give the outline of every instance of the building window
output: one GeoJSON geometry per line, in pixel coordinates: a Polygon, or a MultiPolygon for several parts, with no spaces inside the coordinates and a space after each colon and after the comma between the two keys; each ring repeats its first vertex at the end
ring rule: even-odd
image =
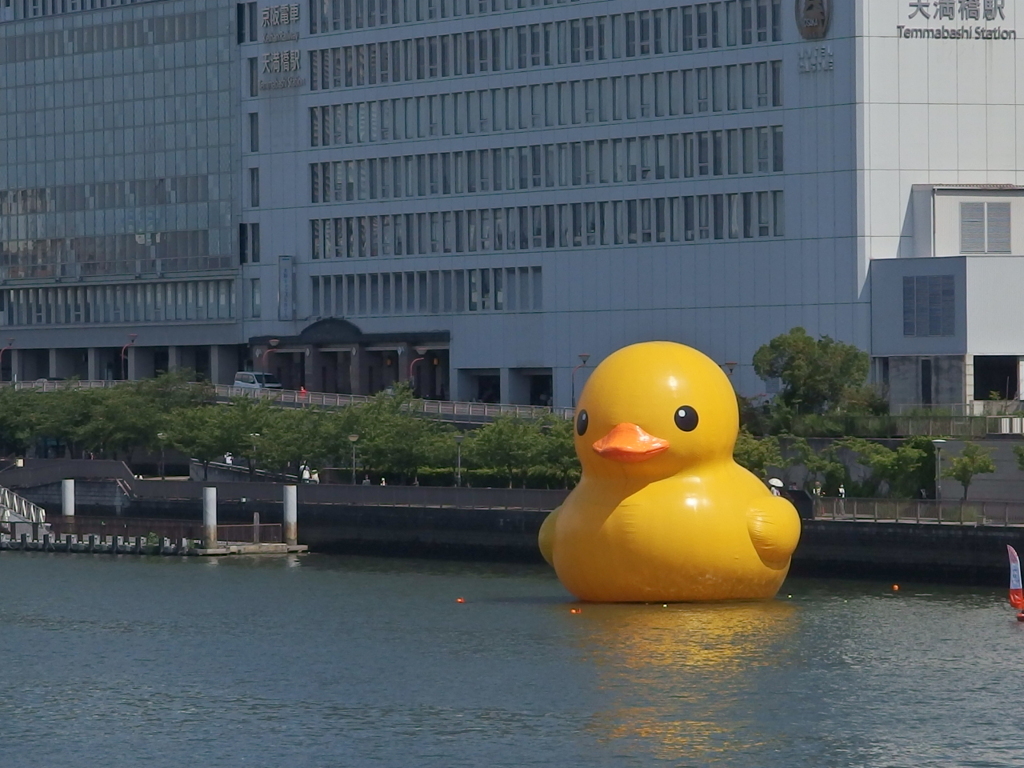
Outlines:
{"type": "Polygon", "coordinates": [[[259,168],[250,168],[250,207],[259,207],[260,203],[260,183],[259,168]]]}
{"type": "Polygon", "coordinates": [[[249,136],[250,152],[259,152],[259,117],[258,113],[249,113],[249,136]]]}
{"type": "Polygon", "coordinates": [[[251,314],[252,318],[261,318],[261,287],[259,278],[255,278],[250,280],[250,298],[251,314]]]}
{"type": "Polygon", "coordinates": [[[247,3],[237,3],[236,7],[237,11],[237,40],[238,44],[257,41],[257,2],[249,2],[247,3]]]}
{"type": "Polygon", "coordinates": [[[1011,220],[1009,203],[975,203],[961,202],[960,207],[961,239],[961,253],[1011,253],[1011,220]]]}
{"type": "Polygon", "coordinates": [[[249,93],[250,97],[255,97],[259,95],[259,79],[258,58],[254,57],[248,58],[249,66],[249,93]]]}
{"type": "Polygon", "coordinates": [[[247,224],[242,222],[239,226],[239,263],[244,264],[251,262],[254,263],[260,263],[260,225],[257,223],[247,224]]]}
{"type": "Polygon", "coordinates": [[[953,275],[926,275],[903,277],[903,335],[918,337],[941,336],[953,336],[955,332],[955,287],[953,275]]]}

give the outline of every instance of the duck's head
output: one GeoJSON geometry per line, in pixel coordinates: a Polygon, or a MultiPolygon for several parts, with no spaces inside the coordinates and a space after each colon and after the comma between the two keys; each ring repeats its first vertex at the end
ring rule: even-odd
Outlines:
{"type": "Polygon", "coordinates": [[[718,365],[704,354],[690,347],[671,342],[645,342],[620,349],[600,363],[589,378],[578,401],[575,417],[575,447],[585,473],[616,475],[626,474],[649,481],[670,476],[698,464],[731,458],[739,426],[737,401],[731,383],[718,365]]]}

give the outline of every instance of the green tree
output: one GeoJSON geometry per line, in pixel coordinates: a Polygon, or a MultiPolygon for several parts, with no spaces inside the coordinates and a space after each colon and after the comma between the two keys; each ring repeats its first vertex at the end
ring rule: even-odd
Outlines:
{"type": "Polygon", "coordinates": [[[470,434],[463,450],[469,466],[491,470],[505,479],[511,487],[515,478],[524,476],[527,468],[538,465],[545,452],[545,443],[537,422],[531,422],[507,416],[501,416],[470,434]]]}
{"type": "Polygon", "coordinates": [[[969,487],[975,475],[994,473],[996,468],[991,456],[991,451],[984,449],[972,442],[965,442],[961,454],[950,461],[950,466],[942,471],[942,476],[957,480],[963,487],[963,500],[967,499],[969,487]]]}
{"type": "Polygon", "coordinates": [[[744,467],[762,479],[767,479],[769,467],[784,468],[787,464],[782,455],[779,439],[774,436],[758,438],[753,436],[745,429],[740,429],[734,449],[734,457],[737,463],[744,467]]]}
{"type": "Polygon", "coordinates": [[[839,486],[849,482],[849,476],[846,467],[838,458],[838,445],[834,442],[821,451],[815,451],[805,438],[790,438],[790,449],[794,455],[793,463],[802,464],[806,467],[808,474],[805,480],[805,490],[812,491],[815,482],[821,482],[824,495],[837,495],[839,486]]]}
{"type": "Polygon", "coordinates": [[[97,454],[114,458],[127,455],[134,448],[153,448],[158,444],[157,435],[166,425],[167,413],[155,407],[130,386],[117,386],[83,392],[86,404],[90,409],[90,419],[77,430],[77,440],[84,449],[97,454]]]}
{"type": "Polygon", "coordinates": [[[542,437],[538,455],[533,458],[540,463],[534,467],[542,470],[534,473],[539,477],[552,475],[559,480],[562,487],[568,487],[579,480],[581,469],[574,445],[574,421],[557,417],[553,415],[545,415],[537,423],[542,437]]]}
{"type": "Polygon", "coordinates": [[[422,467],[429,466],[447,450],[446,443],[453,442],[445,436],[448,429],[437,422],[413,415],[409,406],[413,400],[411,388],[407,385],[399,385],[390,392],[379,392],[373,400],[358,408],[358,453],[365,467],[400,480],[411,480],[422,467]]]}
{"type": "Polygon", "coordinates": [[[0,444],[13,453],[24,455],[36,434],[38,420],[42,409],[37,399],[41,394],[30,390],[19,391],[12,387],[0,387],[0,444]]]}
{"type": "Polygon", "coordinates": [[[220,406],[225,409],[216,423],[223,431],[224,444],[231,453],[247,461],[252,476],[266,448],[266,435],[268,427],[276,409],[269,400],[242,396],[233,399],[227,407],[220,406]]]}
{"type": "Polygon", "coordinates": [[[885,482],[888,486],[890,495],[900,498],[914,498],[922,485],[921,470],[926,465],[929,454],[927,438],[914,439],[902,442],[893,450],[879,443],[859,438],[848,438],[840,442],[841,446],[849,449],[856,453],[860,463],[869,468],[875,480],[885,482]]]}
{"type": "Polygon", "coordinates": [[[1016,446],[1012,449],[1016,458],[1019,470],[1024,471],[1024,446],[1016,446]]]}
{"type": "Polygon", "coordinates": [[[64,387],[53,392],[43,394],[39,392],[39,396],[45,398],[44,407],[40,407],[37,420],[35,424],[36,438],[49,438],[66,447],[69,457],[73,458],[81,456],[81,444],[86,431],[95,417],[93,407],[97,399],[89,397],[87,391],[69,387],[64,387]]]}
{"type": "Polygon", "coordinates": [[[165,429],[167,444],[202,464],[204,471],[204,480],[207,479],[209,463],[223,456],[234,447],[229,440],[228,433],[224,426],[228,410],[221,406],[201,406],[189,408],[178,408],[170,414],[165,429]]]}
{"type": "Polygon", "coordinates": [[[782,388],[777,397],[779,403],[798,414],[823,413],[842,406],[845,398],[859,388],[866,380],[869,369],[869,356],[855,346],[836,341],[826,336],[814,340],[802,327],[795,327],[787,333],[776,337],[758,349],[753,358],[753,366],[758,376],[767,382],[773,379],[781,380],[782,388]]]}

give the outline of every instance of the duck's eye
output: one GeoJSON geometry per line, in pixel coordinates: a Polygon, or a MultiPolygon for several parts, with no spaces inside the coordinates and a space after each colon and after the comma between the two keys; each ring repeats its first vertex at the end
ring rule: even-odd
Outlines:
{"type": "Polygon", "coordinates": [[[698,426],[698,413],[692,406],[681,406],[676,411],[674,415],[674,420],[677,427],[681,430],[687,432],[692,431],[698,426]]]}
{"type": "Polygon", "coordinates": [[[583,436],[586,432],[588,427],[589,421],[588,415],[586,410],[581,410],[577,416],[576,423],[576,428],[578,435],[583,436]]]}

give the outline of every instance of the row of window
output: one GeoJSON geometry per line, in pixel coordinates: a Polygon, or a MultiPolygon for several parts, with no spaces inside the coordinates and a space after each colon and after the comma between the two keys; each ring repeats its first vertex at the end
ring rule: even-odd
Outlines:
{"type": "Polygon", "coordinates": [[[0,65],[70,55],[143,47],[202,39],[219,35],[218,11],[212,11],[151,18],[101,25],[93,25],[50,32],[8,37],[0,49],[0,65]]]}
{"type": "Polygon", "coordinates": [[[56,186],[32,189],[0,190],[0,215],[11,215],[78,211],[185,203],[205,202],[209,201],[209,179],[207,175],[202,175],[56,186]]]}
{"type": "Polygon", "coordinates": [[[750,128],[543,145],[315,163],[310,165],[311,203],[348,202],[484,192],[639,182],[726,174],[783,172],[783,137],[781,125],[750,128]]]}
{"type": "MultiPolygon", "coordinates": [[[[150,0],[14,0],[13,5],[14,15],[16,19],[32,18],[113,7],[132,4],[138,2],[146,2],[150,0]]],[[[12,0],[3,0],[4,7],[12,8],[12,0]]]]}
{"type": "Polygon", "coordinates": [[[310,107],[310,143],[315,147],[518,130],[771,107],[783,106],[781,60],[746,64],[482,90],[310,107]]]}
{"type": "MultiPolygon", "coordinates": [[[[753,0],[727,2],[588,18],[315,50],[310,51],[311,90],[370,85],[545,67],[600,60],[619,59],[720,47],[725,39],[733,46],[739,38],[746,44],[753,42],[753,0]],[[734,19],[738,3],[742,7],[740,35],[734,19]]],[[[767,26],[758,29],[758,40],[767,40],[768,0],[758,0],[758,20],[767,26]]],[[[772,40],[780,40],[779,21],[781,8],[779,0],[771,3],[772,40]]]]}
{"type": "Polygon", "coordinates": [[[7,289],[0,291],[0,325],[15,326],[137,322],[230,319],[234,317],[234,296],[231,280],[210,280],[151,284],[7,289]]]}
{"type": "Polygon", "coordinates": [[[311,220],[311,256],[315,259],[441,254],[565,248],[605,245],[643,244],[783,236],[785,215],[782,191],[767,191],[648,199],[372,216],[357,216],[311,220]]]}
{"type": "Polygon", "coordinates": [[[0,241],[0,279],[71,277],[83,277],[126,274],[146,275],[189,270],[223,269],[232,267],[231,256],[209,256],[209,230],[194,230],[50,239],[0,241]]]}
{"type": "Polygon", "coordinates": [[[543,310],[543,286],[541,266],[444,270],[316,276],[311,278],[312,315],[347,317],[374,315],[412,315],[498,311],[521,312],[543,310]]]}
{"type": "Polygon", "coordinates": [[[925,337],[932,336],[953,336],[955,332],[955,283],[953,275],[928,275],[924,276],[904,276],[903,281],[903,336],[925,337]]]}
{"type": "MultiPolygon", "coordinates": [[[[580,20],[590,22],[589,46],[605,52],[603,58],[629,56],[646,45],[674,51],[678,49],[680,28],[683,36],[683,49],[731,46],[755,42],[779,41],[781,37],[781,0],[727,0],[623,15],[626,27],[617,56],[608,50],[612,36],[606,27],[602,36],[601,23],[595,18],[580,20]]],[[[314,34],[491,13],[562,4],[567,0],[309,0],[309,32],[314,34]]],[[[585,24],[582,32],[585,46],[588,40],[585,24]]]]}
{"type": "Polygon", "coordinates": [[[314,34],[416,22],[492,13],[511,10],[578,2],[578,0],[309,0],[309,33],[314,34]]]}

